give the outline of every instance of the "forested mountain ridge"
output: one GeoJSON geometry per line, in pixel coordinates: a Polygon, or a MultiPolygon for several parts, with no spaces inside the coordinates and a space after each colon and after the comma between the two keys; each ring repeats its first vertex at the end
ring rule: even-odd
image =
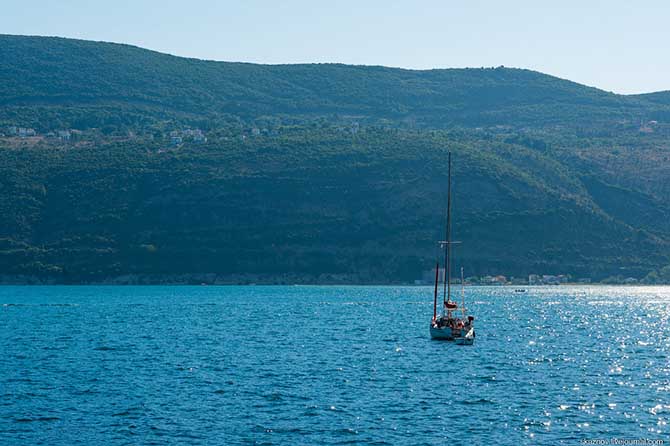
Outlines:
{"type": "Polygon", "coordinates": [[[528,70],[503,68],[420,71],[332,64],[274,66],[184,59],[125,45],[42,37],[0,36],[0,185],[0,276],[69,282],[101,281],[131,275],[150,281],[399,282],[416,280],[433,263],[444,212],[446,150],[455,152],[455,236],[464,242],[455,255],[470,275],[571,274],[574,278],[620,276],[640,279],[670,263],[670,111],[662,93],[632,96],[616,95],[528,70]],[[16,135],[17,128],[30,128],[36,135],[16,135]]]}
{"type": "MultiPolygon", "coordinates": [[[[163,118],[167,116],[216,119],[258,118],[265,115],[322,116],[353,116],[374,121],[383,120],[405,122],[424,127],[445,128],[455,125],[475,126],[496,124],[538,126],[553,124],[578,125],[580,119],[603,120],[634,118],[642,114],[649,119],[668,110],[645,96],[625,97],[528,70],[503,68],[477,69],[408,70],[375,66],[353,66],[337,64],[271,65],[205,61],[176,57],[126,45],[55,38],[0,35],[0,75],[3,81],[0,87],[0,101],[6,114],[26,112],[22,107],[60,107],[78,105],[96,110],[102,120],[78,123],[98,127],[104,125],[104,111],[129,111],[134,114],[163,118]]],[[[67,123],[74,127],[77,121],[67,123]]]]}

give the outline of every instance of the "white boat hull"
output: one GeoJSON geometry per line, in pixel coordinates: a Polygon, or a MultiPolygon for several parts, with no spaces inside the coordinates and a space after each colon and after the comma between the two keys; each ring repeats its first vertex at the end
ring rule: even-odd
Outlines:
{"type": "Polygon", "coordinates": [[[459,345],[473,345],[475,335],[474,328],[472,328],[466,333],[464,329],[454,329],[450,327],[435,327],[431,325],[430,328],[430,334],[432,339],[454,341],[459,345]]]}

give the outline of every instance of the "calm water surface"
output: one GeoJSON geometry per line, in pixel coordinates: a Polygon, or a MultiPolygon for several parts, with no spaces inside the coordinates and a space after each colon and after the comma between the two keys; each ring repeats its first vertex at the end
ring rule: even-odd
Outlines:
{"type": "Polygon", "coordinates": [[[670,288],[560,287],[532,288],[522,295],[509,288],[470,288],[465,291],[477,324],[477,343],[471,347],[429,340],[428,325],[432,310],[432,290],[428,287],[0,287],[0,444],[228,444],[379,444],[405,445],[460,444],[580,444],[580,439],[664,439],[669,445],[670,391],[670,288]]]}

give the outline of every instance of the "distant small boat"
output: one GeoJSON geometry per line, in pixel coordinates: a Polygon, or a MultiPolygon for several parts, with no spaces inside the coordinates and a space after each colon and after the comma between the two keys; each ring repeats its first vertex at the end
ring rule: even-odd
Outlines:
{"type": "Polygon", "coordinates": [[[437,311],[437,301],[439,277],[439,261],[436,262],[436,271],[434,293],[434,309],[430,327],[430,334],[432,339],[443,340],[453,340],[459,345],[473,345],[475,336],[474,323],[474,316],[466,316],[464,297],[464,287],[463,268],[461,268],[461,289],[462,305],[461,309],[462,317],[455,317],[454,312],[458,310],[458,305],[451,298],[451,245],[456,242],[451,242],[451,151],[448,155],[448,189],[446,235],[445,241],[439,243],[444,246],[445,262],[445,267],[442,311],[439,317],[437,311]]]}
{"type": "Polygon", "coordinates": [[[515,289],[514,292],[519,293],[525,293],[526,291],[526,289],[515,289]]]}

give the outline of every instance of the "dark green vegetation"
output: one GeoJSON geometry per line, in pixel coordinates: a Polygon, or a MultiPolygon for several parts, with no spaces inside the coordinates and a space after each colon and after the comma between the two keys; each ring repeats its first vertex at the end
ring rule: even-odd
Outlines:
{"type": "Polygon", "coordinates": [[[527,70],[505,68],[419,71],[337,65],[268,66],[183,59],[128,46],[53,38],[0,36],[0,133],[9,126],[31,127],[41,134],[62,129],[79,129],[76,140],[0,138],[0,275],[67,282],[99,281],[132,273],[152,280],[225,281],[352,282],[397,282],[413,280],[432,267],[444,214],[447,149],[455,153],[455,238],[464,241],[455,254],[468,275],[547,273],[601,279],[609,276],[661,278],[670,259],[670,106],[667,94],[620,96],[527,70]],[[205,130],[208,142],[171,143],[168,132],[189,127],[205,130]]]}

